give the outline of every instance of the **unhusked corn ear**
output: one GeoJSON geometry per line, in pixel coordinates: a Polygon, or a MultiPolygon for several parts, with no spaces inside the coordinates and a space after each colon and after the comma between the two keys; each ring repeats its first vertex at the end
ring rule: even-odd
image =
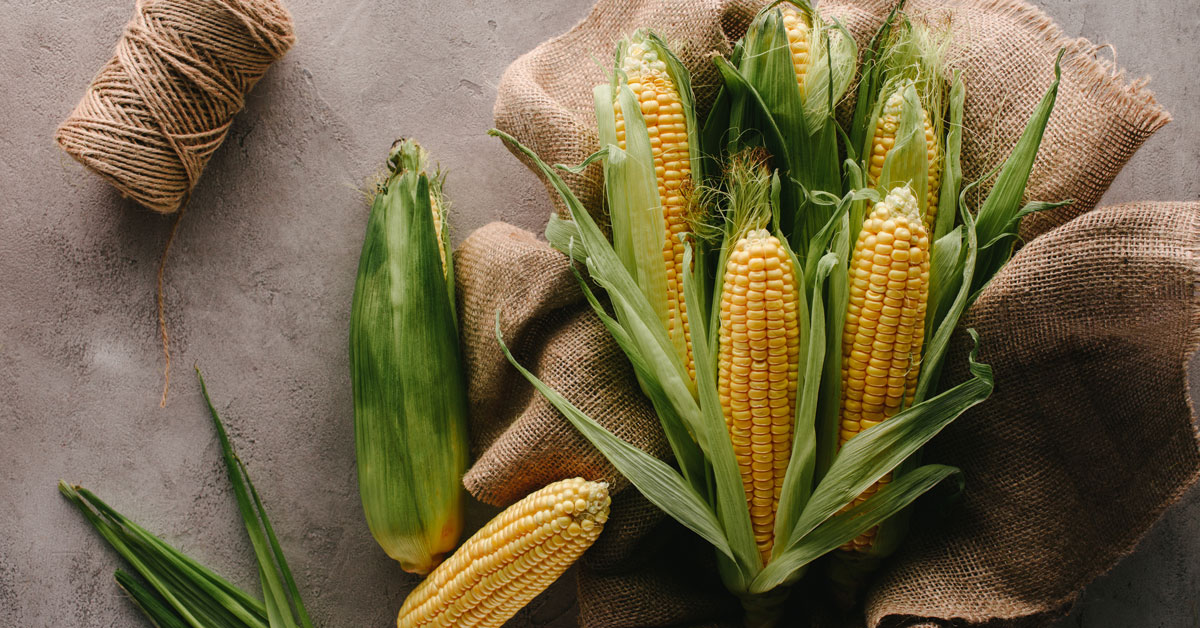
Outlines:
{"type": "MultiPolygon", "coordinates": [[[[645,43],[635,40],[627,48],[621,64],[629,87],[638,100],[649,136],[663,217],[664,242],[662,251],[667,283],[665,298],[667,316],[666,325],[672,341],[686,349],[682,359],[693,381],[695,373],[687,310],[683,295],[684,252],[685,246],[681,236],[689,231],[688,210],[692,188],[691,156],[689,148],[689,132],[682,99],[665,61],[645,43]]],[[[626,149],[626,126],[620,103],[615,100],[617,144],[622,149],[626,149]]]]}
{"type": "MultiPolygon", "coordinates": [[[[929,279],[930,240],[915,198],[907,186],[894,190],[874,206],[858,237],[850,271],[849,301],[842,339],[842,396],[839,447],[863,431],[878,424],[912,403],[920,367],[929,279]]],[[[846,545],[845,549],[864,550],[870,547],[877,530],[873,529],[846,545]]],[[[864,501],[879,489],[876,484],[856,498],[852,506],[864,501]]],[[[880,484],[890,481],[890,475],[880,480],[880,484]]]]}
{"type": "Polygon", "coordinates": [[[427,574],[459,543],[464,521],[464,497],[461,480],[468,461],[466,384],[461,366],[454,306],[452,260],[445,259],[440,180],[426,172],[428,157],[412,139],[397,142],[389,157],[390,175],[375,197],[365,234],[351,310],[349,343],[358,483],[365,517],[375,541],[408,572],[427,574]]]}
{"type": "Polygon", "coordinates": [[[397,621],[398,628],[435,627],[499,627],[559,577],[598,537],[607,519],[611,501],[606,483],[574,478],[553,483],[531,494],[505,510],[489,522],[411,592],[401,608],[397,621]]]}
{"type": "Polygon", "coordinates": [[[768,561],[772,550],[775,516],[784,477],[791,454],[799,359],[800,332],[798,314],[798,288],[790,257],[778,239],[764,229],[751,230],[736,242],[725,269],[722,292],[719,335],[718,393],[747,497],[755,539],[764,563],[768,561]]]}
{"type": "Polygon", "coordinates": [[[812,35],[812,29],[806,16],[795,8],[785,3],[782,7],[783,21],[797,81],[802,89],[809,69],[811,56],[810,51],[812,35]]]}
{"type": "MultiPolygon", "coordinates": [[[[881,177],[884,163],[888,153],[895,146],[904,102],[902,90],[896,90],[886,101],[879,117],[875,122],[868,172],[868,181],[871,186],[877,185],[881,177]]],[[[937,213],[941,178],[940,144],[926,109],[922,108],[921,112],[927,149],[927,191],[923,216],[925,224],[930,228],[934,225],[937,213]]]]}

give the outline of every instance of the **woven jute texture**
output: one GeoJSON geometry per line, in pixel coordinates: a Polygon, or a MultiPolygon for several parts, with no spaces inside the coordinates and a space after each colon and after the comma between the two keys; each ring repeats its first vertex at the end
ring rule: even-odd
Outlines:
{"type": "MultiPolygon", "coordinates": [[[[1200,451],[1186,389],[1186,363],[1200,341],[1200,204],[1144,203],[1091,210],[1130,155],[1169,118],[1140,82],[1130,83],[1086,41],[1069,39],[1039,10],[1012,0],[910,0],[909,9],[919,19],[953,24],[952,59],[967,86],[963,165],[968,180],[981,176],[1005,158],[1053,76],[1053,56],[1066,47],[1062,87],[1027,192],[1029,200],[1075,199],[1075,205],[1027,218],[1021,232],[1028,242],[976,303],[965,322],[983,335],[981,358],[996,370],[996,392],[931,443],[924,460],[962,467],[968,487],[963,498],[915,519],[910,540],[878,573],[851,625],[888,626],[981,625],[1038,626],[1062,612],[1084,584],[1113,565],[1200,473],[1200,451]]],[[[519,360],[595,419],[653,455],[666,456],[667,447],[626,361],[585,303],[565,257],[529,233],[494,223],[470,236],[456,255],[466,360],[470,372],[475,464],[466,477],[467,488],[482,500],[501,506],[552,480],[580,474],[616,482],[613,516],[599,542],[583,559],[578,581],[581,624],[587,627],[737,625],[738,606],[716,579],[711,549],[627,488],[604,461],[506,362],[493,339],[496,315],[519,360]]],[[[496,124],[553,163],[577,163],[597,148],[590,99],[618,39],[641,25],[659,28],[695,74],[702,120],[715,80],[707,59],[739,38],[759,3],[669,3],[644,0],[601,0],[581,24],[521,57],[504,73],[496,106],[496,124]]],[[[821,11],[844,22],[863,46],[892,5],[875,0],[825,2],[821,11]]],[[[599,171],[568,179],[574,190],[602,221],[599,171]]],[[[820,596],[792,601],[788,626],[836,616],[813,606],[820,596]]],[[[946,376],[964,378],[963,366],[951,363],[946,376]]],[[[963,336],[951,353],[961,358],[968,350],[963,336]]]]}
{"type": "Polygon", "coordinates": [[[224,140],[234,115],[242,108],[246,94],[263,75],[271,63],[281,57],[295,41],[290,15],[277,0],[139,0],[133,17],[118,42],[112,59],[102,68],[70,116],[60,126],[54,138],[70,155],[114,185],[122,194],[155,211],[170,214],[181,207],[211,157],[224,140]]]}
{"type": "Polygon", "coordinates": [[[471,407],[472,458],[476,461],[464,478],[465,487],[482,502],[506,506],[550,482],[574,476],[608,480],[615,494],[628,484],[555,409],[508,364],[494,336],[498,311],[502,333],[515,357],[553,388],[571,392],[571,401],[620,437],[656,455],[665,456],[669,450],[651,406],[639,393],[632,370],[600,321],[586,308],[578,283],[565,257],[528,232],[495,222],[472,233],[455,254],[464,359],[468,366],[468,395],[471,407]]]}

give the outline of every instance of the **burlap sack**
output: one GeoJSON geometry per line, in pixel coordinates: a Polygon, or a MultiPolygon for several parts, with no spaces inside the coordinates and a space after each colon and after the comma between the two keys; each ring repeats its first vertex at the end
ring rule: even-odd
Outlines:
{"type": "MultiPolygon", "coordinates": [[[[1024,249],[972,310],[968,322],[984,334],[984,357],[998,372],[994,398],[960,420],[931,446],[927,459],[961,465],[970,487],[960,506],[942,521],[920,522],[910,544],[886,566],[867,598],[866,619],[870,626],[966,624],[1038,625],[1059,612],[1079,588],[1127,552],[1200,471],[1184,369],[1199,340],[1200,205],[1143,204],[1104,209],[1058,226],[1091,208],[1133,151],[1169,118],[1139,85],[1127,85],[1082,42],[1066,41],[1052,22],[1036,9],[1009,1],[914,1],[912,10],[955,22],[957,67],[963,68],[968,90],[964,161],[967,178],[978,176],[1004,157],[1051,79],[1053,55],[1060,45],[1069,47],[1060,94],[1029,188],[1030,199],[1077,198],[1076,205],[1026,221],[1022,231],[1028,238],[1057,227],[1024,249]]],[[[608,527],[579,570],[580,623],[588,627],[736,625],[737,605],[715,578],[710,549],[658,512],[625,483],[507,364],[494,341],[495,312],[500,308],[504,333],[519,359],[588,413],[631,442],[657,455],[666,455],[665,443],[623,357],[585,305],[565,258],[527,232],[491,224],[472,235],[457,253],[464,345],[471,383],[474,464],[464,483],[481,500],[503,506],[550,480],[579,474],[612,480],[618,492],[608,527]]],[[[713,79],[706,56],[727,50],[761,2],[656,3],[643,0],[602,0],[582,24],[518,59],[503,77],[496,108],[496,125],[531,146],[550,162],[576,163],[595,149],[590,88],[603,79],[614,41],[637,26],[656,26],[695,73],[702,107],[711,101],[713,79]]],[[[890,2],[841,2],[824,6],[864,42],[890,8],[890,2]]],[[[569,181],[591,210],[599,214],[599,172],[594,170],[569,181]]]]}

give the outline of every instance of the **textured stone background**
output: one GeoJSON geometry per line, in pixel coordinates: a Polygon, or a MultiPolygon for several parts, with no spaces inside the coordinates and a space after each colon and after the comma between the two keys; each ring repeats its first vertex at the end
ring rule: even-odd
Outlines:
{"type": "MultiPolygon", "coordinates": [[[[346,341],[352,282],[367,212],[361,190],[398,134],[418,137],[448,168],[457,239],[490,220],[505,220],[537,230],[551,208],[541,186],[496,140],[486,137],[498,77],[511,59],[583,18],[592,0],[556,2],[432,2],[289,0],[300,42],[258,85],[197,189],[172,254],[167,289],[176,368],[169,406],[158,409],[161,363],[152,296],[155,267],[171,222],[124,200],[53,146],[51,135],[108,55],[132,8],[130,0],[0,0],[0,338],[0,626],[145,626],[110,579],[117,560],[54,489],[59,478],[86,485],[134,518],[252,591],[258,582],[190,365],[200,365],[270,510],[319,626],[389,626],[412,580],[376,550],[357,509],[346,341]]],[[[1121,174],[1105,201],[1200,199],[1200,108],[1193,78],[1200,31],[1197,8],[1172,0],[1148,0],[1137,5],[1091,0],[1041,0],[1069,32],[1114,45],[1132,76],[1154,74],[1152,86],[1176,120],[1151,140],[1121,174]]],[[[1065,625],[1194,627],[1200,623],[1200,491],[1192,491],[1112,573],[1093,583],[1065,625]]],[[[573,626],[571,584],[562,584],[523,614],[524,624],[573,626]]]]}

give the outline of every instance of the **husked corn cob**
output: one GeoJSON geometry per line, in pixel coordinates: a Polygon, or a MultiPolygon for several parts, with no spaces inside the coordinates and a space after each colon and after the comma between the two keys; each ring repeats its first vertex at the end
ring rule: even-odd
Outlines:
{"type": "Polygon", "coordinates": [[[433,627],[499,627],[561,575],[598,537],[607,519],[611,502],[606,484],[574,478],[553,483],[533,493],[506,509],[474,535],[410,594],[401,608],[397,621],[398,628],[433,627]]]}
{"type": "MultiPolygon", "coordinates": [[[[681,336],[687,353],[682,358],[691,378],[695,381],[695,371],[686,305],[683,296],[683,262],[685,246],[680,236],[690,230],[687,216],[692,183],[691,160],[684,107],[677,86],[668,71],[667,65],[654,50],[635,40],[627,49],[622,64],[630,88],[637,98],[649,135],[664,223],[663,262],[666,266],[667,329],[673,341],[678,343],[681,336]]],[[[614,102],[618,147],[626,149],[626,126],[619,102],[614,102]]]]}
{"type": "MultiPolygon", "coordinates": [[[[838,445],[843,445],[862,431],[878,424],[912,403],[920,367],[929,279],[929,260],[930,240],[915,197],[906,186],[894,190],[875,206],[864,222],[857,241],[850,271],[849,303],[843,332],[842,407],[838,445]]],[[[864,550],[869,548],[877,531],[873,529],[846,545],[845,549],[864,550]]],[[[852,505],[863,502],[879,488],[876,484],[859,496],[852,505]]],[[[880,480],[880,484],[890,481],[890,475],[880,480]]]]}
{"type": "Polygon", "coordinates": [[[747,497],[755,539],[764,563],[769,559],[772,550],[775,516],[784,477],[791,454],[798,371],[799,349],[798,290],[789,255],[778,239],[765,230],[756,228],[738,240],[729,257],[724,276],[720,314],[718,392],[747,497]]]}
{"type": "MultiPolygon", "coordinates": [[[[902,90],[897,90],[886,101],[880,116],[875,123],[868,173],[870,185],[874,186],[879,182],[885,160],[889,151],[895,146],[904,102],[902,90]]],[[[938,204],[941,175],[940,151],[939,142],[927,111],[923,107],[921,111],[927,149],[928,173],[928,182],[923,217],[925,223],[930,229],[935,222],[938,204]]]]}
{"type": "Polygon", "coordinates": [[[784,29],[786,33],[797,81],[802,89],[809,67],[812,30],[805,15],[790,5],[784,4],[782,8],[784,29]]]}

